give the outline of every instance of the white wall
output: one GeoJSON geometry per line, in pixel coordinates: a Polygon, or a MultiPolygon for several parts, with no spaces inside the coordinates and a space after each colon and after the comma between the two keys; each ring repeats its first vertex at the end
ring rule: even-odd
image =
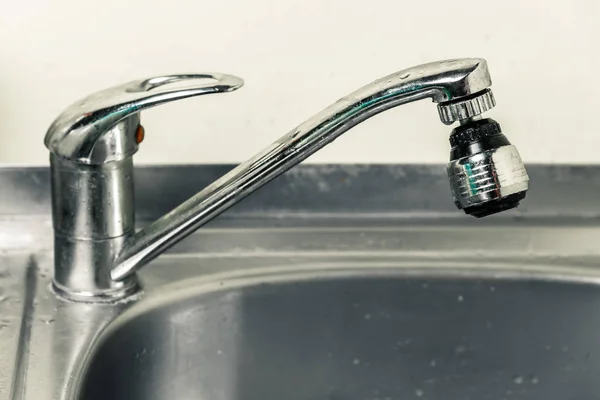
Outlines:
{"type": "MultiPolygon", "coordinates": [[[[600,129],[596,120],[600,109],[598,55],[600,44],[600,3],[594,0],[413,1],[397,0],[187,0],[183,1],[117,0],[31,0],[22,2],[3,0],[0,16],[0,162],[46,164],[47,152],[42,142],[46,129],[57,114],[76,99],[109,86],[147,76],[190,71],[217,71],[236,74],[246,79],[246,86],[236,93],[192,99],[146,111],[142,118],[148,136],[135,159],[139,163],[200,163],[241,161],[340,97],[381,76],[419,63],[457,57],[485,57],[489,62],[498,106],[489,114],[500,122],[527,162],[599,162],[600,129]]],[[[311,158],[312,162],[446,162],[448,155],[447,128],[439,122],[435,106],[426,101],[399,108],[371,119],[311,158]]]]}

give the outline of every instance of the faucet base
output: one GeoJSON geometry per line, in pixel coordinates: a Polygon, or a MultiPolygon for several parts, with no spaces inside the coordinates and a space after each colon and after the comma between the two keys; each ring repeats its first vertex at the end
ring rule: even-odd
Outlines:
{"type": "Polygon", "coordinates": [[[81,165],[51,154],[51,178],[53,198],[52,204],[54,233],[54,291],[62,297],[71,300],[87,302],[111,302],[122,299],[138,291],[139,287],[135,278],[118,282],[110,277],[116,255],[123,248],[125,241],[134,233],[133,166],[131,157],[99,165],[81,165]]]}
{"type": "Polygon", "coordinates": [[[64,300],[69,301],[89,303],[113,303],[125,300],[142,292],[142,289],[136,276],[134,275],[122,281],[115,284],[114,288],[109,290],[95,291],[75,291],[60,284],[53,280],[51,285],[51,289],[56,295],[64,300]]]}

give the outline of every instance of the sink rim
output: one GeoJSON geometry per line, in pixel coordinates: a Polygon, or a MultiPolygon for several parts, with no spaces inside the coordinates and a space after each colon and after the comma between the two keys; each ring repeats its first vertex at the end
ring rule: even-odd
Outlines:
{"type": "Polygon", "coordinates": [[[416,259],[418,260],[361,261],[301,262],[285,266],[253,267],[224,272],[210,273],[160,285],[130,300],[133,304],[115,318],[100,335],[99,343],[119,329],[127,325],[130,321],[155,309],[170,306],[191,299],[263,284],[281,284],[305,281],[381,277],[416,279],[452,279],[502,281],[530,281],[553,282],[569,284],[600,285],[600,270],[592,267],[545,263],[533,260],[487,261],[483,267],[475,260],[448,260],[416,259]]]}

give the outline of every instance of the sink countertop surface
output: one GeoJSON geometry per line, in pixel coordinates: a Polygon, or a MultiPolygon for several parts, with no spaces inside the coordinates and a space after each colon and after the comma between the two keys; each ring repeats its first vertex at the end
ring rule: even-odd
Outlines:
{"type": "MultiPolygon", "coordinates": [[[[117,305],[81,304],[65,302],[56,298],[50,289],[52,270],[52,232],[48,170],[43,168],[5,168],[0,171],[0,348],[0,399],[69,399],[79,389],[94,348],[114,322],[141,309],[155,307],[153,302],[203,280],[218,286],[243,278],[292,275],[313,276],[329,272],[333,275],[368,271],[403,270],[405,274],[425,279],[429,276],[484,279],[541,280],[594,285],[600,281],[600,201],[600,167],[570,166],[528,166],[532,188],[519,209],[478,221],[455,210],[447,186],[444,167],[433,165],[306,165],[294,169],[192,235],[142,270],[139,276],[145,291],[135,298],[117,305]]],[[[138,226],[158,217],[227,171],[231,166],[190,166],[141,167],[135,170],[138,226]]],[[[423,396],[422,389],[416,388],[416,396],[423,396]]]]}

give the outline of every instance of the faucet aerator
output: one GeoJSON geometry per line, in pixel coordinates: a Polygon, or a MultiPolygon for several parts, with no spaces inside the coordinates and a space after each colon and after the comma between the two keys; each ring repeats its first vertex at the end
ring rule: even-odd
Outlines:
{"type": "Polygon", "coordinates": [[[525,198],[529,185],[529,179],[523,163],[516,147],[512,145],[502,132],[499,124],[492,119],[467,119],[461,121],[461,125],[454,129],[450,137],[451,150],[450,159],[447,170],[451,190],[455,205],[467,214],[479,218],[494,214],[517,207],[521,200],[525,198]]]}

